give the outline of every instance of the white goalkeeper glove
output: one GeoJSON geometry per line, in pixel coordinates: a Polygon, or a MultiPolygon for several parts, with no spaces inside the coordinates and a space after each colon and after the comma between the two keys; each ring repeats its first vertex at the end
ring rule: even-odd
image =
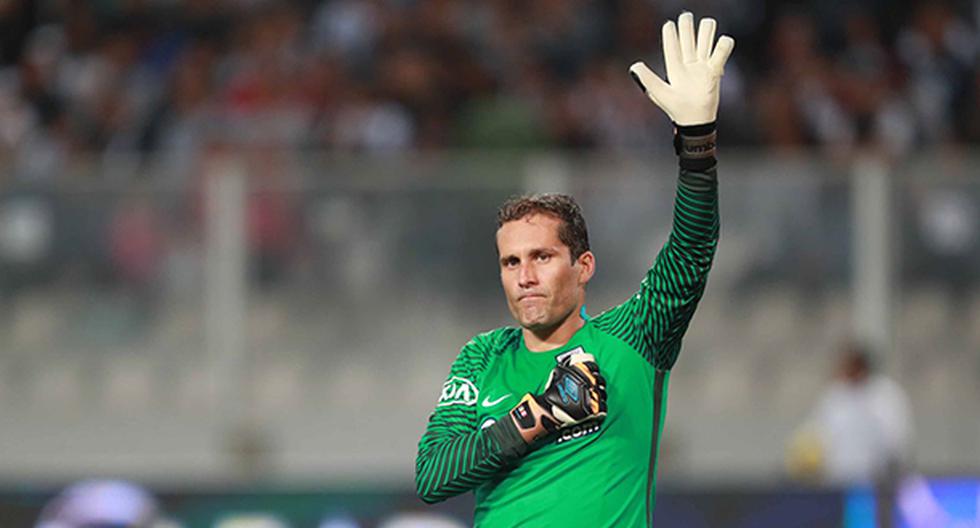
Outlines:
{"type": "Polygon", "coordinates": [[[677,26],[672,20],[665,23],[662,29],[663,49],[668,83],[655,74],[641,60],[630,67],[630,73],[651,100],[661,108],[677,126],[689,126],[713,123],[716,119],[719,102],[719,87],[725,64],[734,47],[734,38],[722,35],[714,45],[716,22],[713,18],[701,18],[696,43],[694,32],[694,16],[686,11],[678,19],[677,26]]]}

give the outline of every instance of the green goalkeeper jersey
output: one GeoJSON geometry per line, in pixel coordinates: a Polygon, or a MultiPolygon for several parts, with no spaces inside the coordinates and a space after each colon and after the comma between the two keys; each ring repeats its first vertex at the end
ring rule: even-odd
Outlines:
{"type": "Polygon", "coordinates": [[[422,500],[433,503],[473,489],[476,497],[475,525],[489,527],[545,526],[642,527],[651,526],[658,443],[663,431],[669,373],[679,354],[682,338],[704,289],[718,238],[719,227],[715,168],[702,171],[681,169],[674,210],[672,232],[636,293],[623,303],[587,321],[565,345],[548,352],[530,352],[525,346],[520,328],[502,328],[477,336],[464,346],[452,366],[438,402],[420,442],[416,464],[416,488],[422,500]],[[549,374],[563,356],[581,350],[594,356],[607,383],[608,416],[600,423],[582,424],[533,445],[526,445],[508,414],[525,393],[542,393],[549,374]]]}

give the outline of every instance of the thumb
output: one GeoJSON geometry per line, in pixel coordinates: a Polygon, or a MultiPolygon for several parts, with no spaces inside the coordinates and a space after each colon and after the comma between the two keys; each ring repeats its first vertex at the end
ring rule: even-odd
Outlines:
{"type": "Polygon", "coordinates": [[[590,361],[595,362],[595,358],[592,354],[584,352],[577,352],[569,356],[569,364],[582,363],[590,361]]]}
{"type": "Polygon", "coordinates": [[[630,66],[629,71],[634,80],[654,103],[666,111],[665,102],[669,97],[671,87],[664,80],[650,70],[644,62],[639,61],[630,66]]]}

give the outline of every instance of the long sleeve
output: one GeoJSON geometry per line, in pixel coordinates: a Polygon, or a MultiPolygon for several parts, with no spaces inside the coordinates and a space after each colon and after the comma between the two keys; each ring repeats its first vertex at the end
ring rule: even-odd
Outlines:
{"type": "Polygon", "coordinates": [[[489,340],[486,335],[475,338],[463,348],[453,365],[435,410],[430,417],[427,428],[419,443],[416,465],[416,492],[424,502],[435,503],[475,488],[525,454],[527,446],[511,419],[503,419],[484,429],[477,428],[476,409],[479,382],[487,361],[489,340]]]}
{"type": "Polygon", "coordinates": [[[624,303],[594,318],[596,325],[623,339],[641,353],[652,365],[661,370],[669,370],[674,364],[680,351],[681,341],[704,291],[718,240],[719,230],[717,179],[715,164],[700,170],[681,167],[674,207],[672,231],[641,284],[639,291],[624,303]]]}

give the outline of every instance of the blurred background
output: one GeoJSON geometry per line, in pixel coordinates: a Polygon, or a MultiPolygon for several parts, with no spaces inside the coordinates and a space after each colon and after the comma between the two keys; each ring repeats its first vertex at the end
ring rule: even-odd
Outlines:
{"type": "Polygon", "coordinates": [[[702,1],[466,0],[0,0],[0,526],[20,526],[317,527],[469,526],[472,496],[425,508],[412,493],[416,445],[458,349],[474,334],[511,322],[499,287],[493,241],[495,208],[507,195],[530,191],[569,191],[582,202],[599,262],[588,304],[593,315],[631,295],[669,231],[676,172],[669,121],[633,85],[626,67],[640,58],[662,73],[659,27],[683,9],[714,18],[738,43],[724,77],[719,115],[722,241],[711,279],[673,375],[658,481],[657,526],[976,526],[980,521],[980,40],[980,2],[706,0],[702,1]]]}

